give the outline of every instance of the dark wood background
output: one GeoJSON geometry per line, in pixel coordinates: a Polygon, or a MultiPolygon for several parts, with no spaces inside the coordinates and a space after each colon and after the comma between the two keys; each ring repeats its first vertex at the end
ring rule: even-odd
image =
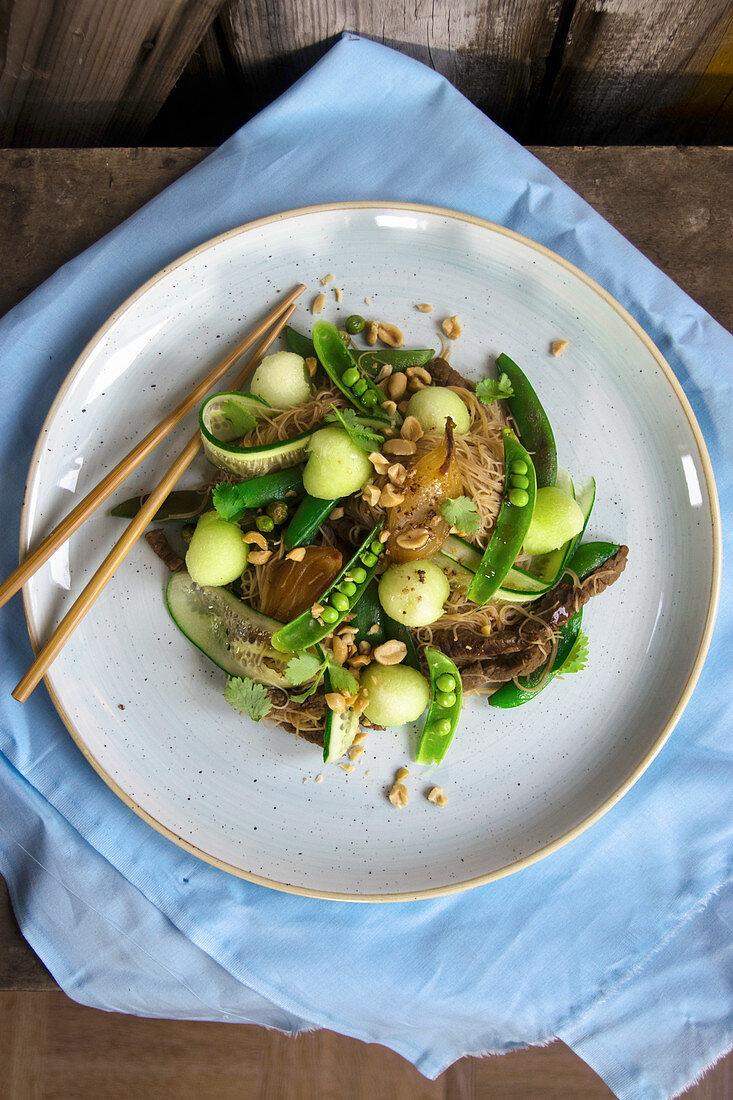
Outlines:
{"type": "Polygon", "coordinates": [[[521,142],[549,144],[727,144],[733,139],[733,4],[728,0],[191,0],[5,0],[0,6],[0,146],[215,145],[305,72],[330,47],[343,30],[352,30],[396,48],[434,67],[521,142]]]}

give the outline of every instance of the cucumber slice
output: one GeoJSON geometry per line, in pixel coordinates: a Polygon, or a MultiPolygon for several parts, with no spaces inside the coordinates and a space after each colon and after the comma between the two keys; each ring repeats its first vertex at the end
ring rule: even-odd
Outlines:
{"type": "Polygon", "coordinates": [[[276,652],[270,641],[272,634],[282,624],[255,611],[251,607],[224,588],[197,585],[186,572],[173,573],[166,587],[166,603],[172,618],[184,635],[211,660],[231,676],[247,677],[269,686],[290,689],[291,685],[283,674],[290,656],[276,652]]]}
{"type": "Polygon", "coordinates": [[[314,428],[281,442],[245,448],[230,446],[231,442],[251,430],[264,415],[274,411],[263,401],[254,395],[237,393],[220,393],[212,396],[201,407],[199,420],[204,452],[208,460],[215,466],[233,473],[245,480],[293,466],[305,461],[311,436],[318,429],[314,428]]]}

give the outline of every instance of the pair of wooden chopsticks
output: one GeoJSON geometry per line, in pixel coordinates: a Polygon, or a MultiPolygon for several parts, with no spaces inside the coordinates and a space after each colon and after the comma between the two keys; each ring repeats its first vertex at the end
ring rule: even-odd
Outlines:
{"type": "MultiPolygon", "coordinates": [[[[217,365],[159,424],[148,433],[110,473],[97,485],[0,586],[0,608],[4,605],[60,546],[65,542],[222,377],[264,334],[268,333],[232,384],[234,390],[242,386],[296,309],[295,300],[306,288],[300,283],[277,307],[230,352],[217,365]]],[[[142,534],[182,474],[192,462],[202,444],[198,430],[162,479],[62,620],[12,693],[13,697],[20,702],[26,701],[77,626],[113,575],[119,565],[142,534]]]]}

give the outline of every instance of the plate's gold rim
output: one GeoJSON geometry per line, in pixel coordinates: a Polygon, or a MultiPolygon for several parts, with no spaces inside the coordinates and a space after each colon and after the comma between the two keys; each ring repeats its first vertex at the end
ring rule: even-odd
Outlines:
{"type": "MultiPolygon", "coordinates": [[[[83,755],[108,786],[134,812],[164,836],[197,857],[240,878],[283,892],[326,900],[358,902],[400,902],[442,897],[484,885],[520,870],[557,851],[595,823],[623,797],[654,760],[672,732],[688,702],[701,671],[710,644],[719,600],[722,568],[720,507],[712,465],[699,424],[680,384],[663,355],[632,315],[604,288],[575,265],[543,245],[515,231],[473,215],[436,206],[388,201],[361,201],[357,200],[308,206],[270,215],[234,228],[200,244],[160,270],[125,300],[89,341],[64,380],[45,419],[29,465],[20,530],[20,555],[24,553],[29,521],[28,490],[39,464],[43,438],[68,390],[90,354],[122,315],[157,283],[196,256],[235,236],[281,221],[309,215],[347,210],[398,210],[410,213],[435,215],[468,223],[517,241],[552,260],[593,290],[626,322],[659,365],[680,404],[690,426],[701,460],[710,506],[713,541],[713,564],[706,620],[695,661],[674,710],[655,742],[625,781],[599,807],[571,829],[534,852],[486,874],[452,884],[417,891],[385,894],[350,894],[317,890],[269,879],[238,868],[207,853],[182,838],[143,809],[116,783],[91,753],[68,716],[47,675],[44,682],[64,724],[83,755]]],[[[23,607],[34,653],[40,648],[30,618],[27,591],[23,589],[23,607]]]]}

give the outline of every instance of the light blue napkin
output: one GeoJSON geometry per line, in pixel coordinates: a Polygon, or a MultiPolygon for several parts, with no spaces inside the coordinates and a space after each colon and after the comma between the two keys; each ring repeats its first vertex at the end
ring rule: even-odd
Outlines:
{"type": "MultiPolygon", "coordinates": [[[[143,823],[90,771],[42,689],[21,707],[8,694],[32,658],[18,598],[1,613],[0,861],[23,932],[69,995],[86,1004],[142,1015],[257,1022],[290,1031],[317,1025],[392,1047],[431,1078],[465,1053],[502,1052],[561,1036],[598,1070],[619,1097],[655,1100],[677,1092],[731,1044],[731,753],[733,710],[729,686],[733,604],[728,583],[711,652],[693,699],[668,745],[624,800],[573,843],[522,872],[468,893],[427,902],[389,906],[334,903],[285,895],[236,879],[179,850],[143,823]]],[[[388,49],[347,34],[310,73],[203,162],[118,229],[66,266],[0,323],[0,431],[5,522],[0,547],[0,574],[7,575],[16,563],[22,487],[34,440],[61,380],[89,338],[121,301],[162,266],[201,241],[250,219],[295,206],[349,199],[405,200],[446,206],[497,221],[546,244],[586,270],[626,306],[656,342],[687,391],[711,450],[725,516],[731,509],[731,428],[733,339],[576,195],[433,72],[388,49]],[[324,134],[335,155],[324,157],[324,134]]]]}

